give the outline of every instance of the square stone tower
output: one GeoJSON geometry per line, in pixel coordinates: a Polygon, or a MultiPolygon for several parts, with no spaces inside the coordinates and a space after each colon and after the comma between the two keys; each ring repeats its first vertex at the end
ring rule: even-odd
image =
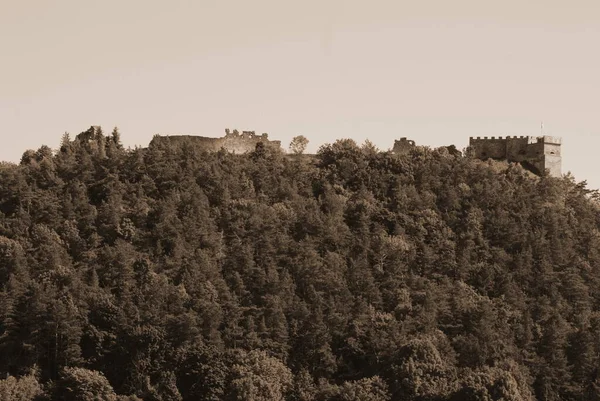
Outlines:
{"type": "Polygon", "coordinates": [[[562,165],[561,152],[561,138],[557,137],[548,136],[544,136],[538,139],[538,141],[542,142],[543,162],[543,167],[548,170],[550,175],[554,177],[560,177],[562,174],[561,163],[562,165]]]}
{"type": "Polygon", "coordinates": [[[561,138],[548,136],[543,136],[537,137],[529,136],[509,137],[497,137],[470,138],[469,145],[473,153],[474,157],[484,160],[488,159],[503,160],[521,163],[523,166],[537,174],[541,174],[547,169],[550,176],[559,177],[562,175],[561,168],[561,138]]]}

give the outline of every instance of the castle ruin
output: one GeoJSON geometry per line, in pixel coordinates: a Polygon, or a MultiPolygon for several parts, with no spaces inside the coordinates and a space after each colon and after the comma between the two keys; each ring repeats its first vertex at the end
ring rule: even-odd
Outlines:
{"type": "Polygon", "coordinates": [[[411,140],[409,140],[405,137],[403,137],[399,139],[401,140],[395,140],[392,152],[396,154],[404,154],[408,153],[411,149],[415,147],[415,141],[411,140]]]}
{"type": "MultiPolygon", "coordinates": [[[[561,165],[561,138],[549,136],[519,136],[493,137],[470,137],[469,142],[470,154],[475,158],[483,160],[492,159],[519,163],[524,167],[538,175],[543,174],[546,170],[551,177],[558,177],[562,176],[561,165]]],[[[392,152],[401,155],[407,154],[416,146],[414,141],[403,137],[399,140],[395,140],[392,152]]],[[[458,152],[453,145],[446,148],[452,153],[458,152]]]]}
{"type": "Polygon", "coordinates": [[[186,142],[197,145],[207,151],[218,151],[222,148],[229,152],[239,154],[250,152],[255,150],[258,143],[262,143],[274,149],[281,149],[281,141],[271,140],[268,139],[268,134],[256,135],[255,131],[244,131],[240,134],[238,130],[235,129],[232,131],[225,129],[225,136],[220,138],[215,138],[190,135],[174,135],[166,136],[156,135],[151,141],[150,146],[160,143],[181,143],[186,142]]]}
{"type": "Polygon", "coordinates": [[[525,167],[537,174],[543,174],[547,169],[549,175],[555,177],[561,177],[561,137],[543,136],[537,137],[529,136],[497,137],[491,137],[470,137],[469,144],[473,156],[479,159],[485,160],[489,159],[502,160],[521,163],[525,167]]]}

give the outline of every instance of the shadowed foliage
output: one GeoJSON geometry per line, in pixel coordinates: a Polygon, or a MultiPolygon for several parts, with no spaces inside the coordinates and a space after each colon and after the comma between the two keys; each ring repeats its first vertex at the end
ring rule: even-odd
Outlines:
{"type": "Polygon", "coordinates": [[[24,153],[20,164],[0,164],[0,375],[0,398],[10,400],[373,400],[432,401],[477,400],[593,400],[600,399],[600,212],[597,193],[570,177],[535,177],[517,165],[478,161],[453,149],[413,147],[401,154],[380,151],[367,142],[361,147],[348,138],[321,147],[316,156],[290,157],[271,147],[259,146],[251,153],[207,152],[187,142],[165,141],[149,148],[123,149],[117,129],[107,136],[95,127],[72,139],[65,135],[57,152],[45,147],[24,153]]]}

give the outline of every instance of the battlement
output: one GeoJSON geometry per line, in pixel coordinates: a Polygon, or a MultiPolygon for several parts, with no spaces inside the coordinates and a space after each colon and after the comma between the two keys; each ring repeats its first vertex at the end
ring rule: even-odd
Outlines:
{"type": "Polygon", "coordinates": [[[156,144],[162,142],[181,143],[187,141],[199,146],[203,149],[209,151],[218,151],[222,148],[230,152],[239,154],[254,151],[257,143],[263,143],[268,146],[277,149],[281,149],[281,141],[269,140],[267,132],[258,136],[254,131],[244,131],[240,134],[236,128],[231,132],[229,128],[225,128],[225,137],[217,138],[188,135],[170,135],[164,136],[158,135],[153,138],[150,145],[156,144]]]}
{"type": "Polygon", "coordinates": [[[488,159],[505,160],[511,162],[518,162],[539,174],[543,173],[545,170],[549,170],[550,175],[558,177],[561,176],[561,161],[560,148],[562,141],[560,137],[544,136],[523,136],[489,137],[485,136],[483,137],[469,137],[469,145],[474,157],[484,160],[488,159]]]}
{"type": "Polygon", "coordinates": [[[481,137],[477,136],[479,137],[471,137],[468,139],[473,140],[492,140],[499,139],[497,140],[512,139],[520,139],[533,138],[530,136],[508,136],[504,137],[500,136],[497,138],[495,136],[487,137],[488,136],[481,137]]]}
{"type": "Polygon", "coordinates": [[[470,137],[469,140],[472,141],[486,140],[487,141],[494,140],[523,139],[521,140],[527,139],[529,143],[544,142],[542,143],[562,144],[562,137],[544,136],[537,136],[539,137],[531,136],[505,136],[507,137],[498,136],[497,138],[494,136],[488,137],[486,136],[482,137],[478,136],[476,137],[470,137]]]}
{"type": "Polygon", "coordinates": [[[544,136],[542,137],[538,137],[538,142],[542,142],[548,144],[562,145],[562,138],[558,137],[548,136],[544,136]]]}

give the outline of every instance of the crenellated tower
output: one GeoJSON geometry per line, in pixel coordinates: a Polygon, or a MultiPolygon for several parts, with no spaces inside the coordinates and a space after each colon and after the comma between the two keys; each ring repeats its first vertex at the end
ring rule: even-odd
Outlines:
{"type": "Polygon", "coordinates": [[[471,137],[469,143],[473,156],[483,160],[489,159],[502,160],[520,163],[537,174],[540,174],[547,170],[550,176],[557,177],[561,177],[561,138],[549,136],[542,136],[538,137],[528,136],[491,137],[471,137]]]}

